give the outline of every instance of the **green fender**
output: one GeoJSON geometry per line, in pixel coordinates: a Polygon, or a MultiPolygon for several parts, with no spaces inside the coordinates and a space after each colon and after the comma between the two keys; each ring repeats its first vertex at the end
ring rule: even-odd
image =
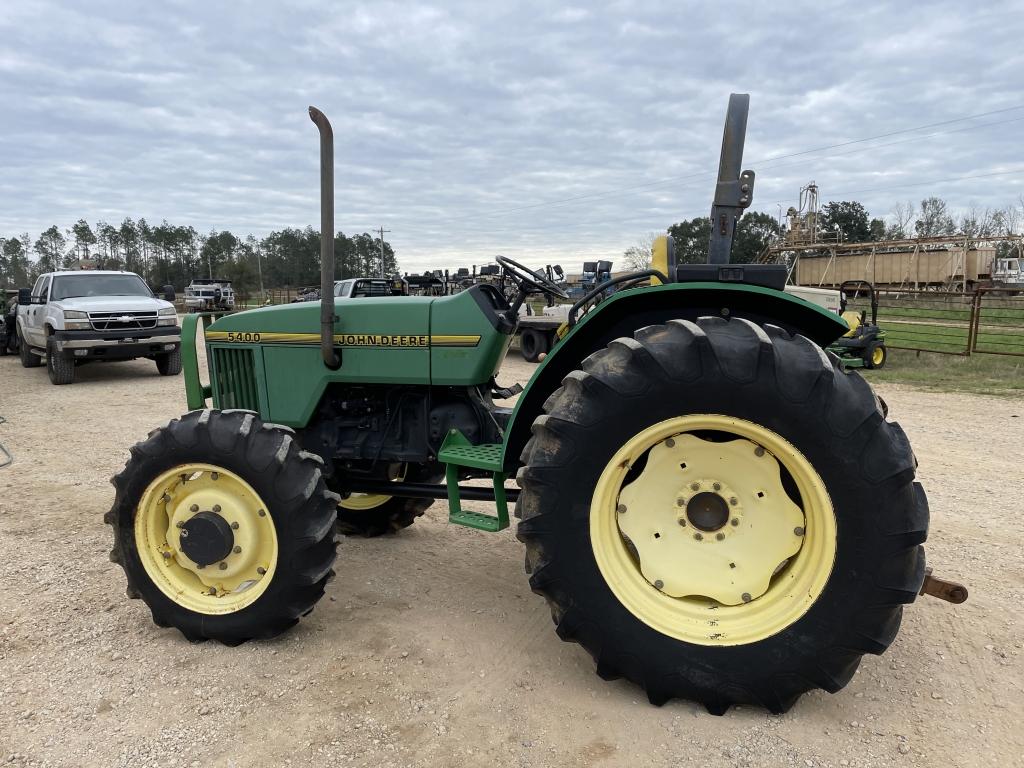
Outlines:
{"type": "Polygon", "coordinates": [[[823,348],[847,332],[849,326],[836,314],[791,294],[764,287],[738,283],[692,282],[631,289],[615,294],[586,315],[554,348],[537,369],[517,403],[505,433],[503,467],[507,473],[514,474],[534,420],[542,411],[543,403],[561,384],[564,377],[581,366],[584,359],[616,338],[631,337],[637,329],[675,319],[695,320],[705,316],[743,317],[760,325],[774,324],[789,332],[802,334],[823,348]]]}

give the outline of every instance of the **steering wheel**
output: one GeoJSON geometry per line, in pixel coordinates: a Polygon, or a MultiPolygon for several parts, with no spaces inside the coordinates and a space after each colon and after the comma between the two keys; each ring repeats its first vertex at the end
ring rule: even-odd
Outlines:
{"type": "Polygon", "coordinates": [[[554,282],[545,276],[528,268],[520,263],[509,258],[500,255],[495,257],[495,261],[504,268],[513,280],[517,282],[521,291],[525,294],[532,292],[539,292],[558,298],[566,299],[570,298],[566,292],[554,282]],[[534,291],[526,290],[531,287],[534,291]]]}

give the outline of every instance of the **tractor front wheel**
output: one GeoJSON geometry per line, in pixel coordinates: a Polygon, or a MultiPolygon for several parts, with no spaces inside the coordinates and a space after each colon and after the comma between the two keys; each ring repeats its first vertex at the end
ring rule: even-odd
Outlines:
{"type": "Polygon", "coordinates": [[[104,520],[115,529],[111,559],[126,571],[128,597],[144,599],[157,626],[178,628],[191,642],[213,639],[233,646],[250,639],[274,637],[292,626],[321,599],[335,559],[334,526],[337,497],[325,488],[320,457],[301,451],[289,428],[264,423],[251,411],[194,411],[151,433],[147,440],[134,446],[125,469],[112,479],[117,497],[104,520]]]}
{"type": "Polygon", "coordinates": [[[916,462],[902,429],[884,418],[879,402],[865,381],[804,337],[742,319],[705,318],[646,327],[588,357],[548,400],[522,456],[519,538],[527,545],[527,566],[533,590],[547,598],[560,638],[580,643],[596,660],[598,674],[607,680],[623,676],[642,686],[654,704],[676,697],[700,701],[715,715],[736,704],[754,704],[782,713],[807,689],[839,690],[851,679],[863,653],[882,653],[895,638],[904,604],[914,601],[923,581],[928,510],[924,492],[914,480],[916,462]]]}

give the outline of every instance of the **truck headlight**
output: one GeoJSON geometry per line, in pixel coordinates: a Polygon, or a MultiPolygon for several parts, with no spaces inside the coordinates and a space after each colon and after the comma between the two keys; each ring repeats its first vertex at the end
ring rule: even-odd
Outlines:
{"type": "Polygon", "coordinates": [[[157,326],[174,326],[177,322],[177,315],[176,310],[172,307],[158,309],[158,316],[157,326]]]}
{"type": "Polygon", "coordinates": [[[158,312],[159,316],[176,316],[176,310],[172,307],[167,307],[165,308],[160,308],[158,312]]]}
{"type": "Polygon", "coordinates": [[[86,312],[81,311],[65,310],[63,314],[66,330],[89,330],[91,326],[86,312]]]}

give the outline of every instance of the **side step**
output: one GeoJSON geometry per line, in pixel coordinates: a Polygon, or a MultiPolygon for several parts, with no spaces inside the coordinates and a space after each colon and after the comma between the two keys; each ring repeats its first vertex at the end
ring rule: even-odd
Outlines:
{"type": "Polygon", "coordinates": [[[451,523],[489,532],[497,532],[510,526],[504,483],[506,479],[502,464],[503,447],[501,443],[473,445],[457,430],[451,430],[446,437],[438,454],[438,460],[446,464],[446,479],[449,503],[449,519],[451,523]],[[497,516],[462,510],[459,488],[459,467],[488,470],[492,473],[494,493],[497,512],[497,516]]]}

